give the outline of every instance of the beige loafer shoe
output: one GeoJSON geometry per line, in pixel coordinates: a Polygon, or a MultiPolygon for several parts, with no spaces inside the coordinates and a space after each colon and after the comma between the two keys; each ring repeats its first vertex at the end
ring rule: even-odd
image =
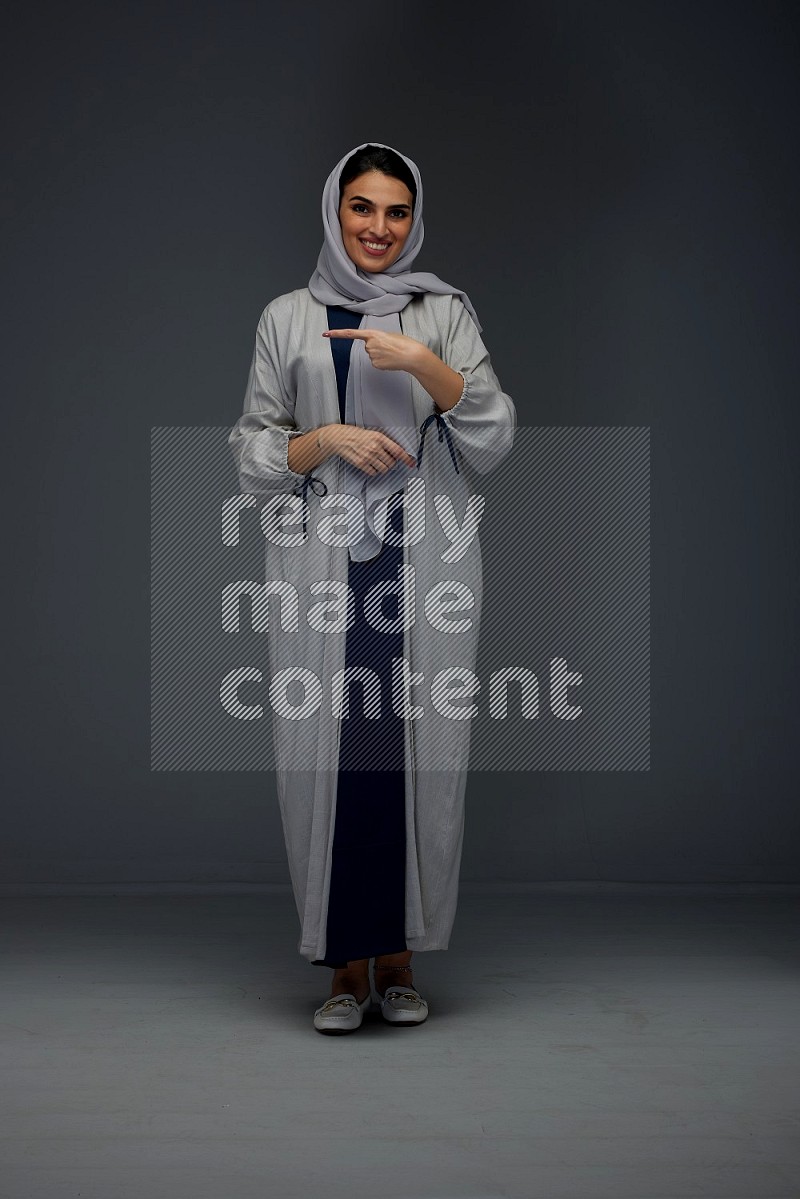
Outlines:
{"type": "Polygon", "coordinates": [[[344,1033],[353,1031],[360,1027],[364,1015],[371,1003],[370,992],[360,1004],[352,993],[342,993],[327,1000],[314,1014],[314,1026],[318,1031],[326,1033],[344,1033]]]}
{"type": "Polygon", "coordinates": [[[427,1019],[429,1012],[427,1003],[414,988],[393,985],[388,987],[381,1001],[381,1012],[383,1019],[390,1023],[398,1025],[420,1024],[427,1019]]]}

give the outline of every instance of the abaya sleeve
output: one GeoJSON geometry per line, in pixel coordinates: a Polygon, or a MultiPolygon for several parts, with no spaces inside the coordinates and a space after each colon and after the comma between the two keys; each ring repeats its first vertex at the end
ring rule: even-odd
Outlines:
{"type": "Polygon", "coordinates": [[[511,397],[504,393],[492,367],[489,354],[475,325],[460,298],[454,295],[445,297],[443,302],[450,307],[446,325],[442,332],[442,359],[453,369],[462,374],[465,382],[461,397],[453,407],[441,413],[440,419],[444,420],[452,431],[454,443],[468,464],[481,474],[488,473],[496,468],[511,450],[517,423],[516,409],[511,397]]]}
{"type": "Polygon", "coordinates": [[[305,431],[296,428],[294,417],[295,398],[289,393],[280,363],[280,352],[274,321],[268,305],[257,325],[255,344],[246,388],[243,413],[233,428],[228,440],[238,471],[241,493],[292,493],[298,483],[302,483],[304,476],[289,469],[287,457],[289,440],[305,431]]]}

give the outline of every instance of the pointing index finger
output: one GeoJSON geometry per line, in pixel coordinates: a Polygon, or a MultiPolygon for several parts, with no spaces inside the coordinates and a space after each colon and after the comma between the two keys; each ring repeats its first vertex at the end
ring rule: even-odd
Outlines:
{"type": "Polygon", "coordinates": [[[323,336],[330,337],[343,337],[351,339],[356,339],[367,340],[370,335],[376,331],[374,330],[348,329],[335,329],[323,331],[323,336]]]}

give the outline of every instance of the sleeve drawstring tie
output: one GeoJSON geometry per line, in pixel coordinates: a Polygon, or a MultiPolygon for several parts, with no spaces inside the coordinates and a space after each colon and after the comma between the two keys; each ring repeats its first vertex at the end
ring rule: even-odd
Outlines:
{"type": "Polygon", "coordinates": [[[307,522],[308,516],[307,495],[309,488],[319,497],[325,496],[329,493],[327,486],[323,480],[314,476],[312,472],[309,472],[303,476],[302,484],[298,483],[294,489],[294,495],[300,495],[303,503],[303,538],[305,542],[307,531],[307,522]]]}
{"type": "Polygon", "coordinates": [[[417,469],[421,467],[425,436],[429,427],[433,421],[436,421],[438,434],[438,442],[442,442],[446,436],[448,447],[456,473],[460,473],[457,462],[450,431],[448,425],[440,413],[436,412],[428,416],[420,427],[420,437],[417,455],[417,469]]]}

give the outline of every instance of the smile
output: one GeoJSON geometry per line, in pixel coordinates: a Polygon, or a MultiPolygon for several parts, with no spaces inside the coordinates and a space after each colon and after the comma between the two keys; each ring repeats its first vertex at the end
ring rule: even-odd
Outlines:
{"type": "Polygon", "coordinates": [[[369,253],[377,256],[382,254],[391,247],[389,243],[380,243],[359,239],[360,243],[365,249],[369,253]]]}

